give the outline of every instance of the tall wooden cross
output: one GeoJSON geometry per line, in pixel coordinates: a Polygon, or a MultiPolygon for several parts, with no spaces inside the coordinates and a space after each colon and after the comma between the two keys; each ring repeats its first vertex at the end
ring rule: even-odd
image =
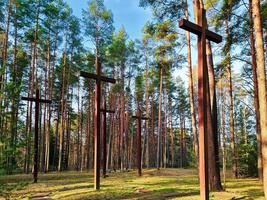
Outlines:
{"type": "Polygon", "coordinates": [[[93,79],[96,81],[95,94],[95,103],[94,124],[94,173],[94,189],[99,191],[100,187],[100,162],[101,158],[100,147],[100,132],[101,124],[100,116],[101,90],[101,82],[116,83],[115,79],[102,76],[101,75],[101,64],[96,59],[96,74],[88,73],[89,72],[80,71],[80,76],[85,77],[83,78],[93,79]]]}
{"type": "Polygon", "coordinates": [[[207,123],[207,92],[208,81],[207,83],[208,77],[207,69],[206,50],[206,39],[214,42],[218,43],[222,42],[222,37],[214,32],[207,29],[206,11],[204,9],[198,8],[198,14],[197,18],[198,24],[195,24],[187,20],[183,19],[179,21],[179,27],[195,34],[198,36],[198,104],[199,104],[198,108],[199,124],[199,167],[200,189],[200,194],[201,200],[209,200],[209,193],[208,170],[208,160],[207,123]]]}
{"type": "Polygon", "coordinates": [[[133,116],[131,117],[137,120],[137,133],[136,131],[137,139],[137,159],[136,161],[138,169],[138,175],[141,176],[142,174],[142,165],[141,158],[142,160],[141,153],[142,150],[141,145],[141,128],[142,120],[147,120],[150,118],[142,117],[141,113],[141,109],[139,108],[138,107],[138,111],[136,116],[133,116]]]}
{"type": "Polygon", "coordinates": [[[106,130],[107,132],[106,128],[107,130],[106,125],[107,127],[106,122],[106,117],[107,113],[115,113],[115,111],[113,110],[108,110],[106,107],[106,102],[104,102],[104,108],[100,110],[103,114],[103,124],[102,131],[103,129],[102,136],[102,141],[103,149],[102,147],[103,152],[102,163],[103,174],[102,174],[104,179],[105,177],[106,179],[106,168],[107,152],[106,135],[107,135],[106,132],[107,134],[106,130]]]}
{"type": "Polygon", "coordinates": [[[34,183],[37,183],[38,173],[38,149],[39,145],[38,142],[39,136],[38,138],[39,124],[39,117],[40,103],[47,103],[51,104],[52,102],[51,100],[41,99],[40,98],[40,94],[39,89],[36,89],[36,91],[35,98],[31,97],[21,97],[22,100],[35,102],[35,128],[34,145],[34,169],[33,173],[34,183]]]}

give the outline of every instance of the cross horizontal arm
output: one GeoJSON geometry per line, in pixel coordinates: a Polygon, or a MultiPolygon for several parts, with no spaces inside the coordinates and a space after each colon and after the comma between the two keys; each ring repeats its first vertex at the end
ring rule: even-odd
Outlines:
{"type": "Polygon", "coordinates": [[[37,101],[41,103],[47,103],[51,104],[53,102],[50,100],[42,99],[38,99],[31,97],[21,97],[22,100],[30,101],[37,102],[37,101]]]}
{"type": "Polygon", "coordinates": [[[115,111],[114,110],[100,109],[101,112],[108,113],[115,113],[115,111]]]}
{"type": "MultiPolygon", "coordinates": [[[[202,34],[202,30],[201,26],[200,26],[189,21],[185,19],[183,19],[179,21],[179,27],[185,30],[195,34],[199,36],[202,34]]],[[[207,39],[216,43],[221,43],[222,41],[222,36],[221,36],[218,34],[207,29],[206,32],[206,37],[207,39]]]]}
{"type": "MultiPolygon", "coordinates": [[[[95,74],[82,71],[80,71],[79,74],[79,76],[86,78],[88,78],[96,80],[98,79],[98,75],[95,74]]],[[[112,78],[109,78],[104,76],[100,76],[100,80],[104,82],[115,83],[116,83],[116,80],[112,78]]]]}

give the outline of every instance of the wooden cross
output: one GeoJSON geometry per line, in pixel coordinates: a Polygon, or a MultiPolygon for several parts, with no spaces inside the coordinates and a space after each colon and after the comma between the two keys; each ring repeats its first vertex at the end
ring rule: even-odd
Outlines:
{"type": "Polygon", "coordinates": [[[35,98],[31,97],[21,97],[22,100],[35,102],[35,126],[34,151],[34,169],[33,173],[34,183],[37,183],[38,173],[38,146],[39,148],[38,140],[38,136],[39,126],[38,128],[39,122],[39,115],[40,103],[47,103],[51,104],[52,102],[51,100],[41,99],[40,100],[40,96],[39,89],[36,89],[36,91],[35,98]]]}
{"type": "Polygon", "coordinates": [[[207,103],[208,75],[207,71],[206,48],[206,39],[214,42],[218,43],[222,42],[222,37],[215,33],[208,30],[207,27],[206,12],[204,9],[198,8],[197,17],[198,24],[195,24],[187,20],[183,19],[179,21],[179,27],[195,34],[198,36],[198,101],[199,131],[199,167],[200,189],[200,200],[209,200],[209,190],[208,169],[208,153],[207,130],[207,103]]]}
{"type": "Polygon", "coordinates": [[[100,110],[103,114],[103,127],[102,131],[103,129],[102,136],[103,154],[102,163],[103,173],[103,177],[106,178],[106,164],[107,154],[107,150],[106,145],[107,147],[106,141],[106,137],[107,133],[106,126],[106,114],[109,113],[115,113],[115,111],[113,110],[108,110],[106,107],[106,102],[104,104],[104,108],[100,110]]]}
{"type": "Polygon", "coordinates": [[[115,79],[102,76],[101,75],[101,65],[98,61],[96,58],[96,74],[88,73],[89,72],[80,71],[79,75],[85,78],[92,79],[96,80],[95,95],[95,103],[94,124],[94,173],[94,189],[99,191],[100,187],[100,160],[101,156],[100,151],[100,126],[101,128],[100,122],[101,124],[100,117],[100,113],[101,89],[101,82],[116,83],[115,79]]]}
{"type": "Polygon", "coordinates": [[[147,120],[150,118],[142,117],[141,114],[141,109],[139,108],[136,116],[133,116],[131,117],[137,120],[137,127],[138,125],[136,134],[137,136],[137,161],[136,159],[138,170],[138,175],[141,176],[142,174],[142,165],[141,158],[142,160],[141,153],[141,149],[142,151],[141,144],[141,122],[142,124],[141,120],[147,120]]]}

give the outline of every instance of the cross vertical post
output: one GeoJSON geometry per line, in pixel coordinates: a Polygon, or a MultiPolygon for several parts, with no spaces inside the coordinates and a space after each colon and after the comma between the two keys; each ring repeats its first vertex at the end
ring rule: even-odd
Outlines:
{"type": "Polygon", "coordinates": [[[103,129],[102,136],[103,153],[102,164],[103,174],[103,178],[106,178],[106,167],[107,153],[107,149],[106,138],[107,134],[106,125],[107,127],[106,122],[106,114],[109,113],[115,113],[115,111],[113,110],[107,110],[106,106],[106,102],[104,102],[104,108],[100,110],[103,114],[103,126],[102,131],[103,129]]]}
{"type": "Polygon", "coordinates": [[[199,129],[200,133],[199,138],[199,162],[200,168],[199,166],[200,188],[200,193],[201,199],[205,200],[209,199],[209,186],[208,163],[207,134],[207,101],[206,96],[207,90],[206,86],[207,78],[207,73],[206,50],[206,28],[207,24],[206,23],[205,11],[206,10],[202,9],[198,11],[198,23],[202,28],[202,32],[201,37],[198,37],[198,100],[199,104],[198,108],[199,122],[199,129]]]}
{"type": "Polygon", "coordinates": [[[89,72],[80,71],[79,75],[85,78],[92,79],[96,80],[95,93],[95,104],[94,123],[95,127],[94,132],[94,189],[99,191],[100,187],[100,165],[101,161],[100,142],[100,136],[101,130],[100,132],[101,125],[100,114],[101,90],[101,82],[116,83],[116,80],[114,79],[101,76],[101,65],[98,61],[98,57],[96,60],[96,74],[88,73],[89,72]]]}
{"type": "Polygon", "coordinates": [[[40,94],[39,89],[36,89],[36,91],[35,98],[29,97],[23,97],[21,98],[22,100],[35,102],[35,127],[34,144],[34,166],[33,175],[34,183],[37,183],[38,175],[38,151],[39,146],[38,141],[39,138],[38,134],[39,136],[38,130],[39,132],[39,117],[40,103],[52,103],[52,100],[40,99],[40,94]]]}
{"type": "Polygon", "coordinates": [[[208,74],[207,70],[206,49],[206,39],[214,42],[218,43],[222,42],[222,37],[219,35],[207,29],[206,10],[198,7],[197,18],[198,24],[195,24],[185,19],[179,20],[179,27],[185,30],[195,34],[198,36],[198,45],[197,43],[198,49],[198,100],[199,130],[199,168],[200,190],[200,200],[209,200],[209,186],[208,163],[208,158],[207,123],[208,122],[207,117],[207,102],[207,98],[208,74]]]}
{"type": "Polygon", "coordinates": [[[142,149],[141,144],[141,130],[142,120],[148,120],[148,118],[144,117],[141,116],[141,110],[139,107],[138,110],[137,115],[132,117],[132,118],[137,120],[137,129],[136,133],[137,139],[137,160],[136,160],[138,171],[138,175],[141,176],[142,176],[142,163],[141,159],[142,159],[141,153],[142,149]]]}

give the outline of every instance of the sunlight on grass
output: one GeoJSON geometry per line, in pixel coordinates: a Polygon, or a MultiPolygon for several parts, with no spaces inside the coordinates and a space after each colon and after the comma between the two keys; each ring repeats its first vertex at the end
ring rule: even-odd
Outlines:
{"type": "MultiPolygon", "coordinates": [[[[38,184],[32,184],[32,175],[17,175],[0,177],[0,199],[8,198],[13,199],[33,199],[43,197],[47,197],[51,199],[88,199],[92,200],[101,199],[165,199],[173,199],[190,200],[199,199],[199,192],[197,172],[196,170],[186,169],[162,169],[160,170],[151,169],[145,170],[142,177],[137,177],[137,171],[111,173],[106,179],[101,178],[101,190],[96,192],[93,188],[93,177],[91,172],[68,172],[56,173],[40,174],[38,184]]],[[[239,198],[246,199],[264,200],[261,184],[255,179],[240,179],[236,180],[228,178],[226,191],[220,192],[215,192],[210,194],[211,200],[235,199],[239,198]]]]}

